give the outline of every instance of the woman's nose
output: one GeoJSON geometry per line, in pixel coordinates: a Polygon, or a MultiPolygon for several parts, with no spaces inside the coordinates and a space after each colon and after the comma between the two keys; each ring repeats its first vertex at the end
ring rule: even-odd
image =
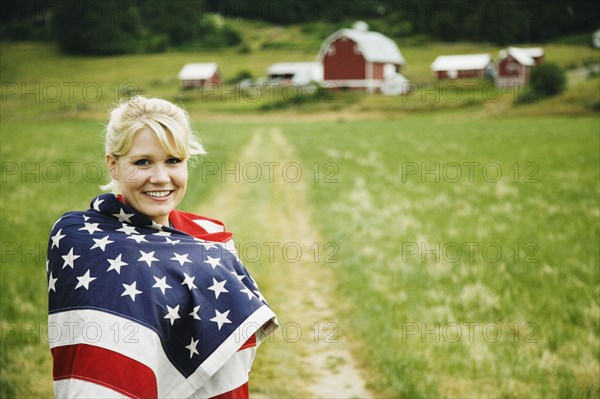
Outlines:
{"type": "Polygon", "coordinates": [[[153,171],[151,178],[150,177],[150,182],[154,184],[165,184],[169,182],[170,181],[170,177],[168,171],[166,167],[162,165],[156,165],[156,166],[153,171]]]}

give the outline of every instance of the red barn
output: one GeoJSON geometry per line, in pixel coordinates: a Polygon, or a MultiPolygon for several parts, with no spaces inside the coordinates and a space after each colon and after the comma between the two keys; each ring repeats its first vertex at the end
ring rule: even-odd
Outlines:
{"type": "Polygon", "coordinates": [[[343,89],[361,89],[371,93],[381,91],[381,86],[385,81],[396,78],[402,67],[406,62],[402,56],[395,42],[389,38],[377,32],[370,32],[367,25],[362,22],[355,23],[352,29],[340,29],[328,37],[323,43],[318,56],[323,65],[323,72],[324,84],[339,87],[343,89]]]}
{"type": "Polygon", "coordinates": [[[543,61],[544,53],[541,48],[522,48],[510,47],[500,51],[497,72],[496,85],[500,87],[507,87],[516,85],[521,86],[526,84],[529,78],[532,66],[538,65],[543,61]]]}

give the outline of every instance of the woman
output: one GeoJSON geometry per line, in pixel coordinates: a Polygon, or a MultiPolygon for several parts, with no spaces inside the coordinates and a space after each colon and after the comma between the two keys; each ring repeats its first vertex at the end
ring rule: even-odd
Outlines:
{"type": "Polygon", "coordinates": [[[176,210],[185,193],[188,177],[187,162],[205,151],[191,130],[189,118],[183,110],[168,101],[140,96],[120,105],[111,112],[105,140],[106,162],[112,181],[106,186],[114,192],[96,197],[87,211],[66,213],[53,226],[48,245],[49,340],[53,358],[55,395],[62,398],[169,397],[248,397],[248,375],[257,346],[277,325],[274,314],[267,305],[256,284],[235,254],[231,235],[219,221],[176,210]]]}

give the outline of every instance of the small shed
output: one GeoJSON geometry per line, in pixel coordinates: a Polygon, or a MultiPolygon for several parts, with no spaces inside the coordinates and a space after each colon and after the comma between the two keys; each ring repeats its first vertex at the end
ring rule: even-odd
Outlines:
{"type": "Polygon", "coordinates": [[[528,81],[532,66],[538,65],[543,61],[544,55],[543,49],[539,48],[525,48],[510,47],[500,51],[497,72],[496,85],[500,87],[519,86],[525,85],[528,81]]]}
{"type": "Polygon", "coordinates": [[[473,77],[481,78],[486,77],[493,78],[495,66],[489,54],[472,54],[470,55],[446,55],[438,56],[431,65],[432,70],[438,79],[474,78],[473,77]]]}
{"type": "Polygon", "coordinates": [[[221,82],[221,78],[219,69],[217,63],[188,63],[180,70],[178,77],[183,88],[201,88],[210,85],[219,85],[221,82]]]}
{"type": "Polygon", "coordinates": [[[288,62],[286,63],[276,63],[271,65],[267,70],[267,72],[269,79],[279,81],[283,83],[295,84],[302,86],[308,85],[312,82],[322,82],[323,78],[323,68],[321,63],[317,62],[288,62]]]}
{"type": "Polygon", "coordinates": [[[318,60],[323,64],[323,77],[325,85],[338,87],[344,89],[355,89],[364,90],[371,93],[380,91],[384,81],[388,79],[394,79],[406,63],[398,47],[394,41],[380,33],[369,31],[366,23],[359,21],[353,25],[353,29],[340,29],[325,39],[318,54],[318,60]]]}

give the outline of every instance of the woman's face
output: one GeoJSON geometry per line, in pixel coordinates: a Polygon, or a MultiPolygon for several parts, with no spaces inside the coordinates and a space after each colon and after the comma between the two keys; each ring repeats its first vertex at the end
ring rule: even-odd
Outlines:
{"type": "MultiPolygon", "coordinates": [[[[143,129],[135,133],[130,151],[116,160],[110,155],[106,155],[107,164],[112,176],[115,180],[126,204],[160,224],[169,225],[168,215],[182,200],[186,190],[188,174],[186,161],[166,152],[154,135],[149,129],[143,129]]],[[[174,146],[173,138],[169,137],[170,143],[174,146]]]]}

